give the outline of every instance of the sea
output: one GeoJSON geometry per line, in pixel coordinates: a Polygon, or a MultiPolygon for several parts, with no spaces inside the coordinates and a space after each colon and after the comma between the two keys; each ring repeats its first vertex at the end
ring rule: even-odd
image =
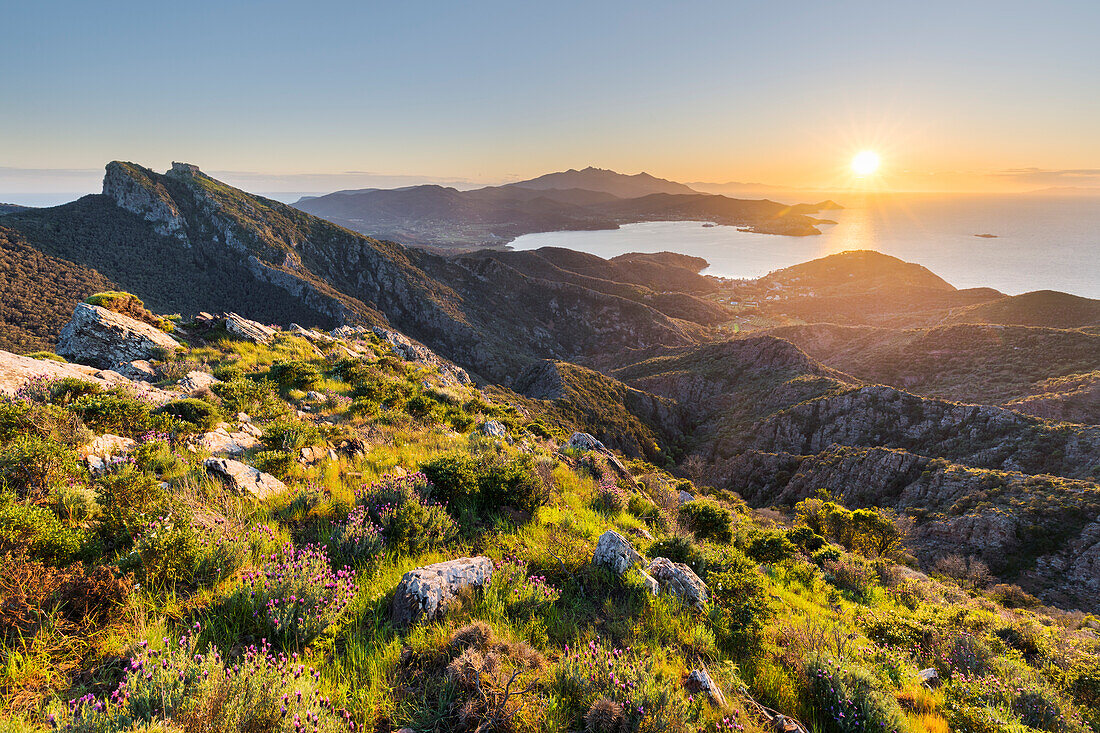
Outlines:
{"type": "Polygon", "coordinates": [[[704,226],[702,222],[662,222],[625,225],[616,230],[535,233],[518,237],[510,246],[520,251],[555,245],[608,258],[630,252],[671,251],[705,258],[711,264],[703,273],[728,278],[755,278],[791,265],[847,250],[870,249],[923,265],[958,288],[988,286],[1011,295],[1044,289],[1057,290],[1092,298],[1100,298],[1100,197],[1036,195],[965,195],[881,194],[855,197],[834,197],[845,209],[823,212],[816,217],[836,220],[836,225],[823,225],[821,236],[794,237],[743,232],[732,226],[704,226]]]}

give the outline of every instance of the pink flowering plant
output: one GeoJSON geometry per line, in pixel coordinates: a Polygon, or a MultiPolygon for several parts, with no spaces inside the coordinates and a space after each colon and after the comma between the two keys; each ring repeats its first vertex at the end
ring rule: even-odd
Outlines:
{"type": "Polygon", "coordinates": [[[256,625],[285,648],[305,645],[334,623],[355,596],[358,588],[351,570],[346,567],[334,571],[324,547],[310,544],[300,549],[288,543],[277,551],[264,557],[259,568],[245,572],[234,600],[250,613],[256,625]]]}
{"type": "Polygon", "coordinates": [[[236,658],[228,659],[214,646],[202,652],[197,643],[200,627],[196,624],[191,635],[185,635],[175,641],[164,638],[159,649],[143,642],[128,663],[122,680],[110,694],[102,697],[91,694],[54,706],[49,720],[57,730],[75,733],[104,733],[134,729],[155,728],[220,731],[262,730],[283,733],[344,733],[358,729],[348,713],[319,692],[320,672],[301,663],[296,655],[277,654],[267,642],[247,647],[236,658]]]}

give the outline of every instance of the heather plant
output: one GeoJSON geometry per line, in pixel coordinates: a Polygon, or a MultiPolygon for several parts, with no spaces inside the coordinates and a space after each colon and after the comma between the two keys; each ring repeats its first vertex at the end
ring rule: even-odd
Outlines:
{"type": "Polygon", "coordinates": [[[242,586],[237,592],[237,599],[248,608],[269,638],[278,640],[284,648],[305,645],[335,622],[356,593],[357,586],[349,569],[332,570],[326,551],[317,545],[297,549],[289,543],[265,558],[260,568],[244,573],[242,586]]]}
{"type": "Polygon", "coordinates": [[[293,454],[304,448],[322,444],[324,439],[319,428],[313,423],[289,419],[279,419],[269,424],[265,429],[260,439],[267,450],[274,451],[282,451],[293,454]]]}
{"type": "Polygon", "coordinates": [[[111,733],[122,730],[162,728],[213,733],[236,733],[246,731],[276,731],[280,733],[342,733],[356,730],[347,712],[335,707],[330,698],[320,693],[320,672],[299,662],[298,656],[276,653],[267,643],[248,647],[236,658],[227,660],[215,646],[202,652],[196,642],[201,628],[196,624],[191,635],[182,636],[176,643],[165,637],[159,650],[143,642],[125,668],[124,677],[110,694],[100,698],[91,693],[69,701],[65,706],[55,706],[50,718],[56,727],[74,733],[111,733]]]}
{"type": "Polygon", "coordinates": [[[0,553],[24,551],[33,559],[52,565],[62,565],[70,561],[80,548],[85,534],[81,531],[67,526],[48,508],[21,502],[9,493],[0,493],[0,553]]]}
{"type": "Polygon", "coordinates": [[[195,398],[184,398],[169,402],[151,411],[155,415],[167,415],[178,419],[183,422],[202,430],[207,430],[213,427],[220,419],[220,414],[216,406],[204,400],[195,398]]]}
{"type": "Polygon", "coordinates": [[[906,733],[910,729],[905,717],[897,702],[877,681],[870,673],[860,667],[846,666],[830,659],[816,659],[809,662],[807,669],[810,681],[808,690],[809,704],[817,723],[816,729],[824,733],[861,733],[869,731],[892,733],[906,733]]]}
{"type": "Polygon", "coordinates": [[[616,482],[609,480],[603,480],[598,487],[593,502],[594,508],[612,515],[624,510],[630,502],[630,493],[619,486],[616,482]]]}
{"type": "Polygon", "coordinates": [[[444,505],[430,500],[433,489],[425,474],[419,472],[402,476],[388,476],[379,482],[356,492],[357,504],[366,510],[366,516],[379,531],[387,547],[392,552],[414,554],[444,546],[458,535],[458,526],[447,512],[444,505]]]}
{"type": "Polygon", "coordinates": [[[357,566],[381,558],[385,544],[382,528],[374,521],[368,508],[364,506],[355,506],[343,522],[334,522],[334,526],[327,545],[330,557],[335,561],[357,566]]]}
{"type": "Polygon", "coordinates": [[[614,730],[630,732],[676,730],[685,729],[684,724],[696,723],[702,716],[702,700],[691,704],[680,692],[680,679],[671,679],[659,666],[653,656],[630,648],[608,647],[593,640],[577,648],[565,647],[565,653],[555,670],[552,690],[572,712],[575,719],[581,720],[601,699],[611,702],[616,713],[614,730]]]}

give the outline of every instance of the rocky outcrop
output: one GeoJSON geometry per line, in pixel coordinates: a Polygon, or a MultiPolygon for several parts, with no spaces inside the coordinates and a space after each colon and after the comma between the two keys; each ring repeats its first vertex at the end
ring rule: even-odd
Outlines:
{"type": "Polygon", "coordinates": [[[575,432],[570,438],[568,442],[568,448],[580,451],[601,451],[605,450],[605,446],[590,434],[582,432],[575,432]]]}
{"type": "Polygon", "coordinates": [[[643,562],[641,555],[636,551],[628,540],[620,534],[612,530],[608,530],[599,537],[593,558],[593,563],[598,566],[606,567],[618,575],[622,575],[633,566],[643,562]]]}
{"type": "Polygon", "coordinates": [[[487,586],[492,577],[493,563],[488,557],[479,556],[470,558],[460,558],[430,565],[407,572],[397,586],[391,607],[393,622],[400,628],[421,621],[429,621],[440,618],[463,590],[487,586]]]}
{"type": "Polygon", "coordinates": [[[86,445],[80,447],[78,452],[84,459],[90,472],[94,474],[100,474],[107,470],[113,459],[119,459],[130,454],[137,443],[132,439],[112,434],[105,434],[96,437],[86,445]]]}
{"type": "Polygon", "coordinates": [[[228,313],[225,319],[225,328],[231,334],[256,343],[268,343],[274,338],[277,332],[275,329],[245,318],[235,313],[228,313]]]}
{"type": "Polygon", "coordinates": [[[746,448],[805,455],[820,453],[834,443],[853,446],[884,446],[945,458],[972,466],[1035,474],[1047,473],[1074,478],[1100,477],[1100,426],[1068,426],[1027,416],[1001,407],[965,404],[924,398],[885,386],[873,385],[805,402],[778,413],[752,427],[746,448]]]}
{"type": "Polygon", "coordinates": [[[404,360],[419,363],[437,370],[444,377],[444,381],[466,385],[473,383],[465,370],[440,357],[433,351],[422,344],[416,343],[398,332],[375,326],[373,330],[374,334],[389,343],[394,352],[404,360]]]}
{"type": "Polygon", "coordinates": [[[706,585],[686,564],[673,562],[667,558],[657,557],[652,560],[647,569],[648,574],[655,578],[663,590],[698,608],[702,608],[707,602],[709,597],[706,585]]]}
{"type": "Polygon", "coordinates": [[[481,433],[489,437],[501,439],[507,438],[508,434],[507,428],[500,422],[496,420],[488,420],[480,426],[481,433]]]}
{"type": "Polygon", "coordinates": [[[151,171],[135,164],[113,161],[106,166],[102,192],[114,201],[118,207],[135,214],[152,223],[155,231],[160,234],[174,237],[189,246],[186,221],[166,188],[151,171]]]}
{"type": "Polygon", "coordinates": [[[72,319],[61,331],[57,353],[68,359],[108,369],[122,363],[153,358],[164,351],[172,352],[179,347],[179,343],[162,331],[153,326],[98,306],[81,303],[76,306],[72,319]]]}
{"type": "Polygon", "coordinates": [[[242,423],[238,429],[230,431],[227,426],[220,426],[197,437],[192,444],[194,448],[204,450],[216,456],[238,456],[260,444],[259,437],[262,431],[248,423],[242,423]]]}
{"type": "Polygon", "coordinates": [[[287,488],[285,484],[274,477],[242,462],[225,458],[212,457],[203,462],[207,470],[224,481],[228,488],[235,491],[248,494],[254,498],[262,500],[274,495],[284,492],[287,488]]]}
{"type": "Polygon", "coordinates": [[[155,404],[162,404],[178,397],[178,394],[158,389],[141,382],[131,382],[116,372],[82,365],[30,358],[0,350],[0,394],[13,395],[33,380],[38,379],[55,380],[65,378],[74,378],[89,382],[105,388],[127,385],[134,394],[155,404]]]}

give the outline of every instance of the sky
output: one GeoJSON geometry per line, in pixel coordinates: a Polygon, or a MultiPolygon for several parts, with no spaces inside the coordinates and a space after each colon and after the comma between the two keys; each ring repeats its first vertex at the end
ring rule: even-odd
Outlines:
{"type": "Polygon", "coordinates": [[[41,1],[5,4],[0,59],[0,201],[38,193],[97,191],[105,162],[123,158],[163,171],[174,160],[195,163],[211,174],[255,192],[308,191],[432,182],[468,187],[591,165],[691,182],[757,182],[781,187],[829,190],[865,186],[886,190],[1019,191],[1055,186],[1100,187],[1100,2],[1029,2],[966,0],[921,2],[578,2],[268,1],[264,2],[41,1]],[[865,148],[879,153],[883,163],[875,175],[854,181],[848,162],[865,148]]]}

